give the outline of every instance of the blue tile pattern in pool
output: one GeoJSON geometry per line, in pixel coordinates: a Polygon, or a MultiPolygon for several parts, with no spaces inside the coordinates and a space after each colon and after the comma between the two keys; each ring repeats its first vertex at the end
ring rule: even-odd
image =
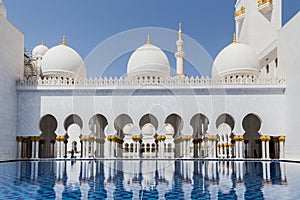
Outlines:
{"type": "Polygon", "coordinates": [[[298,172],[300,165],[296,163],[274,162],[216,161],[192,160],[82,160],[78,161],[62,160],[54,160],[52,161],[31,161],[8,162],[0,163],[0,168],[1,172],[0,179],[0,199],[162,199],[238,199],[300,199],[300,175],[298,172]]]}

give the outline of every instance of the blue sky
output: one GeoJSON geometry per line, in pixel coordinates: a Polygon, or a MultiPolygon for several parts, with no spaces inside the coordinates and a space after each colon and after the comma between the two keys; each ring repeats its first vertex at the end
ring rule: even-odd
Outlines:
{"type": "MultiPolygon", "coordinates": [[[[73,48],[85,59],[96,46],[110,37],[121,32],[136,28],[149,27],[160,27],[173,30],[177,30],[179,21],[183,23],[184,33],[201,44],[213,60],[219,51],[232,41],[232,35],[234,31],[234,20],[233,16],[235,0],[217,0],[213,1],[195,0],[188,0],[184,1],[180,0],[4,0],[8,14],[8,18],[25,36],[25,47],[31,49],[43,40],[49,48],[61,43],[61,39],[63,35],[67,35],[68,45],[73,48]]],[[[111,76],[122,76],[126,71],[126,67],[130,52],[128,52],[112,63],[108,66],[101,66],[101,62],[93,62],[87,66],[88,75],[93,77],[98,76],[104,71],[104,75],[111,76]]],[[[300,10],[300,0],[283,0],[283,23],[285,23],[300,10]]],[[[186,69],[186,73],[197,75],[200,73],[206,76],[210,74],[211,68],[208,62],[200,66],[200,70],[195,69],[187,62],[186,69]]],[[[146,34],[144,38],[137,38],[138,41],[126,41],[132,44],[132,50],[143,44],[146,40],[146,34]]],[[[162,43],[161,38],[152,36],[151,39],[155,45],[159,46],[162,43]]],[[[172,53],[166,52],[173,68],[175,59],[172,53]]],[[[114,51],[118,46],[117,44],[110,50],[114,51]]],[[[176,47],[174,42],[174,52],[176,47]]]]}

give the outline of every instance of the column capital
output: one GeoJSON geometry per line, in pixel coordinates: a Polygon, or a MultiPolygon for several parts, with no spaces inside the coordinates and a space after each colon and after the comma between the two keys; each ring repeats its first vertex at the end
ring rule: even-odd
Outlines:
{"type": "Polygon", "coordinates": [[[166,136],[162,135],[158,136],[157,135],[157,140],[160,141],[165,141],[166,140],[166,136]]]}
{"type": "Polygon", "coordinates": [[[271,137],[269,136],[265,136],[267,142],[268,140],[268,143],[271,139],[271,137]]]}
{"type": "Polygon", "coordinates": [[[141,136],[137,135],[133,135],[135,136],[132,136],[132,140],[135,142],[137,142],[141,140],[141,136]]]}
{"type": "Polygon", "coordinates": [[[59,141],[64,141],[65,139],[65,137],[63,136],[56,136],[56,140],[59,141]]]}
{"type": "Polygon", "coordinates": [[[286,138],[285,136],[281,136],[278,138],[279,142],[285,142],[286,138]]]}
{"type": "Polygon", "coordinates": [[[24,138],[20,136],[17,136],[16,139],[18,142],[22,142],[24,138]]]}
{"type": "Polygon", "coordinates": [[[182,140],[185,141],[191,140],[192,136],[188,136],[184,135],[186,136],[182,136],[182,140]]]}
{"type": "Polygon", "coordinates": [[[244,136],[240,135],[236,135],[235,137],[234,135],[234,140],[237,141],[243,141],[244,140],[244,136]]]}
{"type": "Polygon", "coordinates": [[[88,136],[81,136],[81,140],[84,141],[89,141],[90,139],[90,137],[88,136]]]}

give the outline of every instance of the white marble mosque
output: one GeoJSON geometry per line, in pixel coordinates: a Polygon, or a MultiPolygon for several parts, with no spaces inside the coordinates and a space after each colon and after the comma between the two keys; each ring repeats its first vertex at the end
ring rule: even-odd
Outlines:
{"type": "MultiPolygon", "coordinates": [[[[180,24],[175,50],[176,66],[176,74],[171,74],[170,62],[164,51],[159,48],[159,43],[152,45],[150,38],[133,52],[127,64],[127,77],[104,77],[92,78],[86,77],[86,67],[80,55],[68,45],[66,36],[60,45],[49,48],[42,44],[35,47],[29,56],[24,54],[24,35],[8,21],[4,3],[0,0],[0,68],[2,75],[0,90],[0,134],[2,138],[0,148],[0,159],[57,158],[134,158],[226,158],[300,159],[299,133],[300,111],[299,78],[300,68],[297,60],[300,55],[300,17],[299,13],[283,26],[282,21],[282,0],[261,0],[257,1],[237,0],[235,13],[236,33],[232,42],[219,53],[212,64],[212,77],[195,77],[191,74],[186,74],[184,69],[185,57],[189,52],[184,52],[184,38],[180,24]]],[[[127,190],[133,190],[141,185],[129,184],[127,190]]],[[[108,181],[105,187],[113,189],[115,186],[108,181]]],[[[122,167],[135,168],[133,162],[122,167]]],[[[151,180],[148,180],[147,187],[152,187],[151,180]]],[[[88,189],[81,183],[82,191],[88,189]]],[[[134,179],[126,181],[134,184],[134,179]]],[[[73,184],[71,179],[67,184],[73,184]]]]}

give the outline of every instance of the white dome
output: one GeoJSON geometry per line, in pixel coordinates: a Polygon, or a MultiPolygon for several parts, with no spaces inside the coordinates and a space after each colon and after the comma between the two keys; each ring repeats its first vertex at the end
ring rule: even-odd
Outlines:
{"type": "Polygon", "coordinates": [[[142,128],[142,134],[145,135],[155,135],[155,127],[150,123],[145,124],[142,128]]]}
{"type": "Polygon", "coordinates": [[[167,123],[165,127],[167,134],[168,135],[174,135],[175,130],[174,129],[174,128],[171,124],[167,123]]]}
{"type": "Polygon", "coordinates": [[[32,55],[34,59],[42,58],[46,53],[49,49],[48,47],[43,44],[36,46],[32,51],[32,55]]]}
{"type": "Polygon", "coordinates": [[[260,68],[260,64],[259,59],[254,50],[249,46],[245,44],[237,43],[232,43],[221,51],[216,58],[213,65],[212,74],[213,77],[217,76],[219,77],[223,77],[233,75],[251,75],[258,76],[260,68]]]}
{"type": "Polygon", "coordinates": [[[44,76],[56,76],[60,77],[79,78],[86,78],[86,69],[83,61],[80,55],[74,50],[66,45],[59,45],[52,48],[46,52],[41,63],[42,72],[44,76]]]}
{"type": "Polygon", "coordinates": [[[165,77],[169,77],[170,75],[170,66],[169,61],[165,53],[159,48],[151,44],[145,44],[137,49],[131,56],[128,62],[127,69],[127,76],[134,77],[148,76],[165,77]]]}
{"type": "Polygon", "coordinates": [[[130,124],[126,124],[123,129],[124,134],[128,134],[127,135],[131,134],[134,127],[132,123],[128,123],[130,124]]]}
{"type": "Polygon", "coordinates": [[[6,8],[2,0],[0,0],[0,15],[4,16],[6,18],[7,17],[7,13],[6,8]]]}

